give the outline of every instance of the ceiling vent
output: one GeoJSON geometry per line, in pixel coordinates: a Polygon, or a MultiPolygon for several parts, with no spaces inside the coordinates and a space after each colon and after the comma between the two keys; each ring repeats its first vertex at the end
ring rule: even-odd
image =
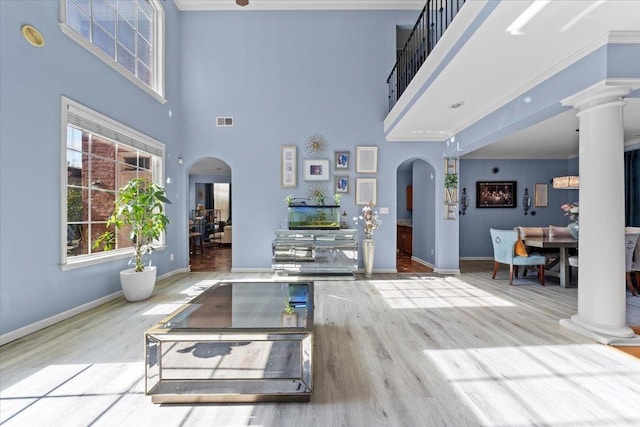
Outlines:
{"type": "Polygon", "coordinates": [[[219,127],[228,127],[233,126],[233,117],[217,117],[216,120],[216,126],[219,127]]]}

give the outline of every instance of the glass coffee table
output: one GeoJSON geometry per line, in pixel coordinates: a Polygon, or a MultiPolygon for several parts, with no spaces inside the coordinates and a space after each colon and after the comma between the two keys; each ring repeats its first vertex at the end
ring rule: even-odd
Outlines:
{"type": "Polygon", "coordinates": [[[151,396],[154,403],[236,402],[281,401],[309,401],[312,392],[313,356],[313,282],[280,281],[276,282],[221,281],[216,283],[145,332],[145,370],[146,394],[151,396]]]}

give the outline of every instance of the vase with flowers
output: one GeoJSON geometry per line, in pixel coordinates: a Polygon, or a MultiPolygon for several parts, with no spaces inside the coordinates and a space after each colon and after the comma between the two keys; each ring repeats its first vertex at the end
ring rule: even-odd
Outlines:
{"type": "Polygon", "coordinates": [[[372,275],[375,246],[375,242],[372,237],[374,230],[378,229],[381,224],[381,220],[379,219],[377,211],[374,211],[372,202],[370,202],[362,208],[362,215],[353,218],[355,225],[362,221],[365,238],[362,243],[363,245],[363,259],[366,277],[370,277],[372,275]]]}
{"type": "Polygon", "coordinates": [[[573,222],[569,223],[568,228],[569,232],[574,239],[578,240],[579,232],[579,204],[580,203],[576,202],[561,205],[561,209],[564,213],[564,215],[569,217],[573,222]]]}

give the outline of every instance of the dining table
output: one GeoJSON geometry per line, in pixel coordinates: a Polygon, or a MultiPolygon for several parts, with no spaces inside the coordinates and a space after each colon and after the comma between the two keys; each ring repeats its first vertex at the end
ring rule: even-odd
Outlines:
{"type": "Polygon", "coordinates": [[[570,267],[568,263],[569,254],[569,249],[573,249],[578,248],[578,241],[572,237],[563,237],[538,236],[534,237],[527,237],[523,238],[525,246],[530,247],[548,249],[558,249],[559,253],[559,258],[555,261],[550,263],[545,266],[545,276],[559,277],[560,285],[565,288],[570,287],[569,273],[570,267]],[[555,265],[559,265],[559,271],[551,270],[555,265]]]}

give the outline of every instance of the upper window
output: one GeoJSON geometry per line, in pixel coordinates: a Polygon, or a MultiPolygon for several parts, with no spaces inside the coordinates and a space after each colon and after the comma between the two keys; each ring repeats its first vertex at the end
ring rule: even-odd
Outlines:
{"type": "Polygon", "coordinates": [[[63,266],[82,265],[96,261],[110,255],[121,256],[128,256],[132,250],[132,243],[128,236],[128,230],[122,229],[117,230],[116,243],[115,247],[107,253],[100,247],[94,249],[94,242],[106,229],[106,223],[113,210],[118,189],[132,179],[138,177],[143,177],[158,184],[162,184],[163,171],[164,145],[140,133],[63,97],[63,125],[65,129],[62,145],[65,172],[63,176],[63,238],[63,266]]]}
{"type": "Polygon", "coordinates": [[[162,39],[163,41],[163,10],[156,0],[61,0],[61,24],[63,31],[144,89],[151,90],[160,97],[164,96],[162,39]]]}

